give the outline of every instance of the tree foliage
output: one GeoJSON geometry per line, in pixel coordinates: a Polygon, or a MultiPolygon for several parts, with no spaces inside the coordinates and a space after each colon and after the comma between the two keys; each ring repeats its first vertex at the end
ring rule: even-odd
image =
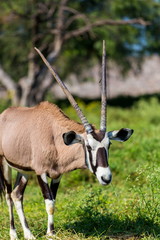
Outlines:
{"type": "Polygon", "coordinates": [[[143,1],[133,0],[121,1],[123,0],[91,0],[87,1],[83,0],[22,0],[9,1],[1,0],[0,6],[0,66],[0,81],[5,88],[12,92],[14,104],[28,105],[32,105],[42,100],[52,83],[52,80],[48,72],[34,50],[34,46],[38,47],[53,65],[55,60],[61,74],[65,76],[70,71],[74,71],[78,70],[78,66],[83,64],[85,60],[95,58],[99,59],[101,55],[102,39],[106,39],[108,56],[124,66],[129,66],[128,56],[134,55],[138,56],[142,56],[147,52],[157,52],[160,47],[158,42],[160,35],[159,21],[160,3],[154,0],[143,1]]]}

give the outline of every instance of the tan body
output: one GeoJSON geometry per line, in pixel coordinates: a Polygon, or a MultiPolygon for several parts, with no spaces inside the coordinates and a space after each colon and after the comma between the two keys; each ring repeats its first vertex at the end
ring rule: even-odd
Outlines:
{"type": "Polygon", "coordinates": [[[71,146],[65,146],[62,136],[65,132],[73,130],[78,133],[85,133],[84,126],[71,120],[66,116],[63,113],[56,105],[46,102],[42,102],[42,103],[32,108],[14,107],[8,109],[0,115],[0,155],[5,157],[8,163],[16,167],[20,166],[20,169],[31,169],[35,171],[36,175],[40,175],[45,172],[52,178],[56,178],[63,173],[79,168],[85,168],[85,159],[83,145],[79,144],[75,144],[71,146]]]}
{"type": "Polygon", "coordinates": [[[65,85],[40,51],[36,49],[39,54],[63,90],[72,105],[76,111],[82,123],[82,125],[68,118],[57,106],[47,102],[43,102],[36,106],[31,108],[23,107],[13,107],[6,110],[0,115],[0,197],[5,193],[8,206],[10,219],[10,240],[17,240],[17,235],[14,221],[13,202],[18,214],[23,230],[25,239],[35,239],[28,226],[23,209],[23,194],[28,181],[28,175],[22,171],[32,171],[37,175],[38,183],[41,189],[44,198],[48,217],[47,226],[47,236],[53,236],[54,232],[54,225],[53,218],[54,206],[61,175],[66,172],[81,168],[88,168],[97,178],[100,184],[107,185],[112,181],[112,175],[108,164],[109,148],[112,140],[120,141],[122,142],[128,140],[133,133],[133,129],[124,128],[117,130],[107,132],[106,123],[106,84],[105,45],[103,40],[102,74],[101,95],[101,113],[100,130],[96,130],[87,120],[83,113],[65,85]],[[16,182],[12,191],[12,182],[11,169],[15,167],[18,171],[16,182]],[[47,176],[51,178],[50,185],[47,176]]]}

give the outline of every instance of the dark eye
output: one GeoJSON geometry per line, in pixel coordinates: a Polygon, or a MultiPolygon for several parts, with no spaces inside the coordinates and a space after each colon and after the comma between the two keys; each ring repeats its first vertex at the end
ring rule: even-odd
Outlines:
{"type": "Polygon", "coordinates": [[[89,151],[93,150],[92,149],[90,145],[86,145],[86,146],[88,150],[89,151]]]}

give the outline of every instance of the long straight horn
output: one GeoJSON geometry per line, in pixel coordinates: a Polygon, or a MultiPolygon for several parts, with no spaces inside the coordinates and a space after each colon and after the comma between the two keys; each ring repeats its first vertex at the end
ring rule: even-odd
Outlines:
{"type": "Polygon", "coordinates": [[[43,55],[40,50],[35,47],[35,49],[41,57],[44,62],[56,80],[66,95],[71,104],[75,109],[81,121],[84,126],[85,129],[87,133],[91,133],[93,130],[91,126],[88,122],[82,111],[73,97],[66,86],[62,81],[58,75],[43,55]]]}
{"type": "Polygon", "coordinates": [[[103,40],[103,46],[102,63],[102,72],[101,93],[101,118],[100,129],[101,131],[105,131],[107,130],[106,125],[106,120],[107,108],[106,110],[107,106],[107,100],[106,83],[106,53],[105,40],[103,40]]]}

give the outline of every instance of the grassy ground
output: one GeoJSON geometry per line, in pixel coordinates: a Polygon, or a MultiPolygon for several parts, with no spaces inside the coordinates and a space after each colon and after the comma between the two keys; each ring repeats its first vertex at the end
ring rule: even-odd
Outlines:
{"type": "MultiPolygon", "coordinates": [[[[108,112],[108,130],[118,129],[122,127],[126,127],[133,128],[135,131],[130,140],[124,143],[113,142],[110,151],[110,164],[113,174],[113,181],[109,186],[105,187],[98,184],[94,176],[87,171],[82,171],[78,170],[63,176],[59,191],[57,197],[55,216],[55,222],[56,234],[54,239],[74,240],[79,240],[88,239],[92,240],[121,239],[131,239],[156,240],[160,239],[160,193],[159,189],[160,183],[160,140],[159,136],[160,128],[160,104],[156,98],[152,98],[147,101],[140,100],[130,108],[109,107],[108,112]]],[[[37,239],[45,239],[46,224],[47,220],[43,199],[41,193],[33,179],[28,186],[25,193],[25,211],[30,227],[37,239]]],[[[90,122],[94,123],[98,128],[99,124],[99,117],[100,106],[98,102],[94,102],[87,105],[80,103],[90,122]]],[[[0,204],[0,239],[3,240],[9,239],[8,230],[8,214],[5,202],[0,204]]],[[[24,239],[19,221],[16,215],[16,224],[19,238],[24,239]]],[[[72,108],[63,108],[67,114],[73,118],[76,118],[72,108]]]]}

